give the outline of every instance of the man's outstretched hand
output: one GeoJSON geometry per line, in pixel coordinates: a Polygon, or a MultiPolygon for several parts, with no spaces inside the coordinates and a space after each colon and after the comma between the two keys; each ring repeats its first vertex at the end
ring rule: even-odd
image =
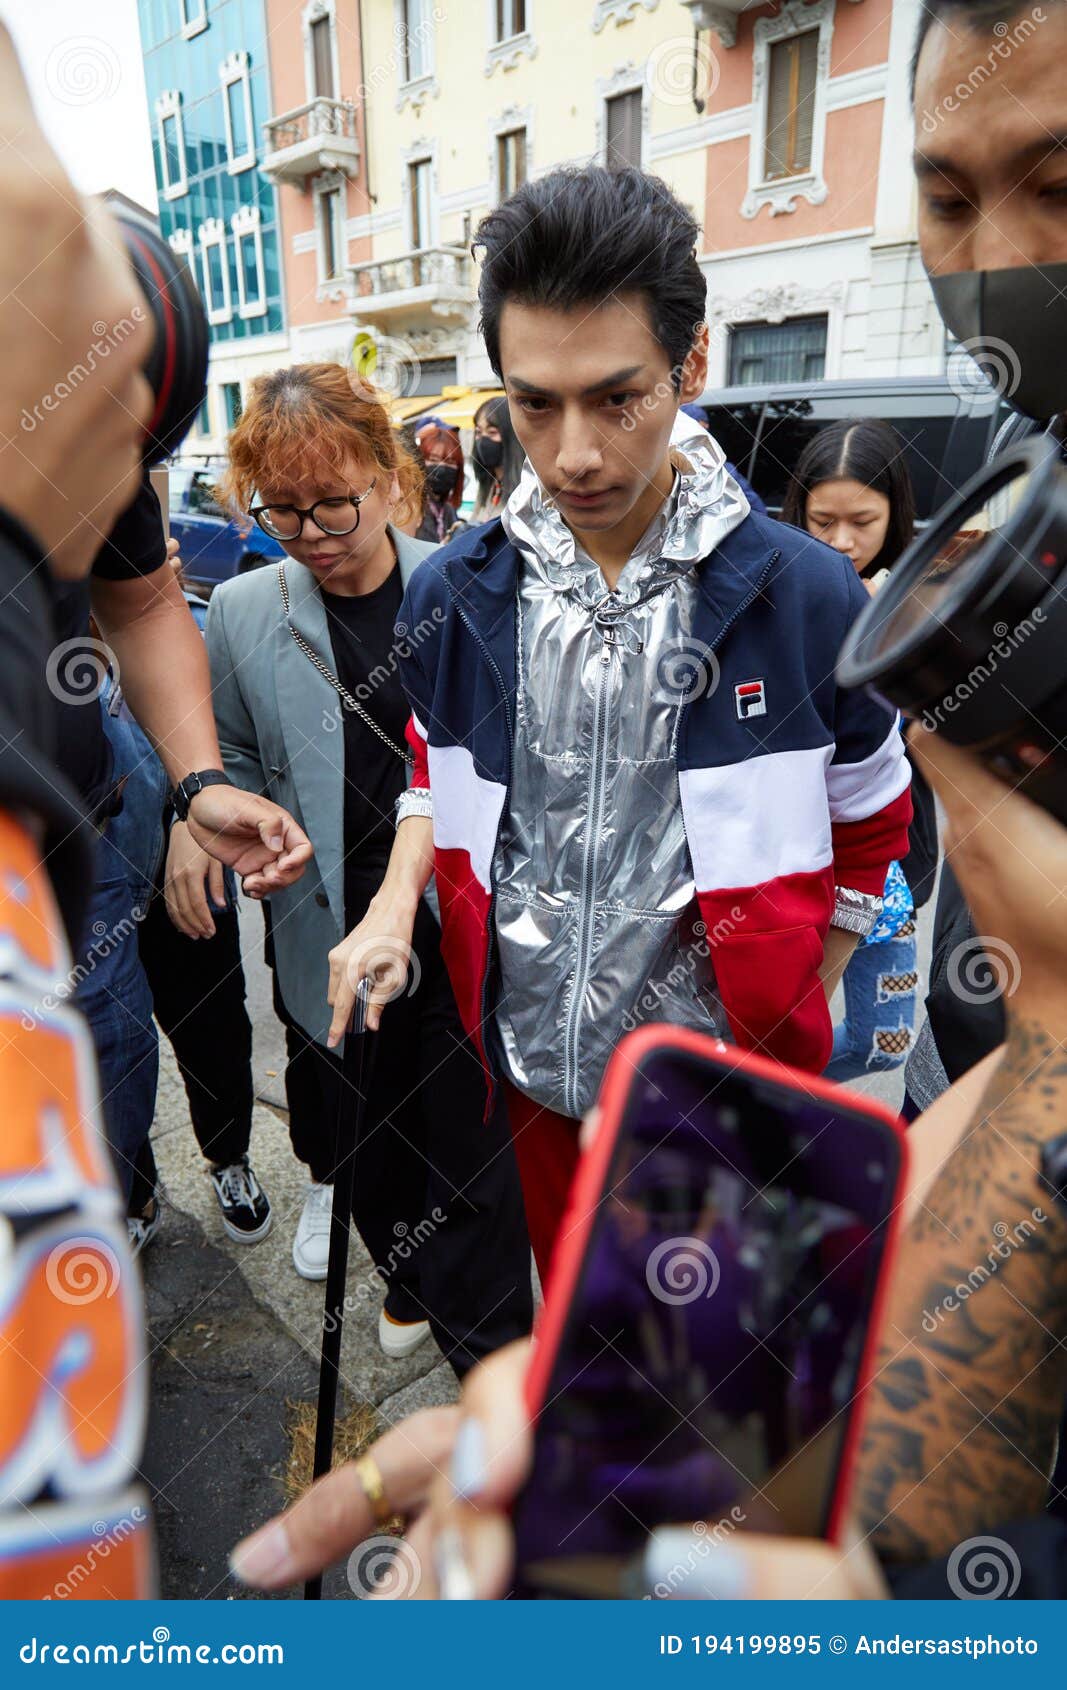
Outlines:
{"type": "Polygon", "coordinates": [[[188,817],[189,832],[205,851],[229,866],[242,877],[243,890],[249,897],[260,898],[297,881],[314,852],[310,841],[288,812],[273,802],[233,786],[215,785],[203,788],[192,800],[188,817]]]}

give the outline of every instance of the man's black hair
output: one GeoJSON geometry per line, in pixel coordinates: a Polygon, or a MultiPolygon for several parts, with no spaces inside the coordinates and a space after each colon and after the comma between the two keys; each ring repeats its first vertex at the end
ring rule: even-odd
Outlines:
{"type": "Polygon", "coordinates": [[[952,27],[962,27],[970,31],[991,30],[996,23],[1010,24],[1014,18],[1027,9],[1028,0],[923,0],[911,68],[911,88],[914,95],[920,56],[930,30],[935,23],[944,22],[952,27]]]}
{"type": "Polygon", "coordinates": [[[505,301],[564,310],[582,306],[594,307],[622,293],[642,293],[649,303],[652,331],[669,358],[675,390],[680,386],[681,368],[706,313],[706,280],[695,256],[698,222],[661,179],[632,168],[566,167],[527,183],[480,222],[473,245],[485,251],[479,286],[480,327],[492,367],[500,377],[499,319],[505,301]]]}

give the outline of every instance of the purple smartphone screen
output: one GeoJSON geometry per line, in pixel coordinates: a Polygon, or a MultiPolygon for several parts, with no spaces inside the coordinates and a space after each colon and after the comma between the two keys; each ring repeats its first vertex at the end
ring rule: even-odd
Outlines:
{"type": "Polygon", "coordinates": [[[699,1520],[789,1535],[824,1534],[884,1248],[899,1166],[899,1148],[888,1127],[848,1107],[811,1098],[791,1087],[735,1073],[709,1059],[666,1049],[647,1055],[635,1077],[538,1426],[532,1475],[516,1507],[516,1596],[558,1594],[550,1563],[592,1557],[633,1556],[656,1525],[699,1520]]]}

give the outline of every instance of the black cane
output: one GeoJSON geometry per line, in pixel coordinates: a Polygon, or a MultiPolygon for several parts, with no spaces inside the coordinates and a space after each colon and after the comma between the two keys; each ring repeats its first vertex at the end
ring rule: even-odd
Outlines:
{"type": "MultiPolygon", "coordinates": [[[[336,1122],[334,1161],[334,1189],[323,1317],[322,1342],[312,1481],[329,1471],[332,1464],[353,1187],[355,1150],[362,1134],[366,1084],[370,1065],[367,1057],[366,1014],[371,982],[366,977],[359,982],[353,1014],[342,1043],[342,1074],[336,1122]]],[[[322,1574],[306,1580],[304,1599],[321,1599],[322,1574]]]]}

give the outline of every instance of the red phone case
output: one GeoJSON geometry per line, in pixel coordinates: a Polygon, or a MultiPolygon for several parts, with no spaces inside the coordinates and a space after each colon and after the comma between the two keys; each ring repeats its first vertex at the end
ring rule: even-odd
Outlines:
{"type": "Polygon", "coordinates": [[[629,1092],[641,1063],[651,1052],[677,1051],[712,1060],[724,1069],[793,1088],[881,1124],[890,1134],[899,1148],[899,1165],[883,1255],[857,1376],[857,1385],[838,1467],[827,1527],[827,1540],[839,1543],[850,1497],[855,1454],[883,1316],[887,1288],[899,1238],[908,1149],[904,1124],[882,1104],[834,1083],[769,1060],[689,1029],[664,1024],[640,1028],[622,1038],[607,1067],[599,1099],[600,1121],[593,1143],[582,1158],[555,1246],[525,1382],[525,1399],[531,1418],[535,1422],[544,1401],[618,1137],[629,1092]]]}

